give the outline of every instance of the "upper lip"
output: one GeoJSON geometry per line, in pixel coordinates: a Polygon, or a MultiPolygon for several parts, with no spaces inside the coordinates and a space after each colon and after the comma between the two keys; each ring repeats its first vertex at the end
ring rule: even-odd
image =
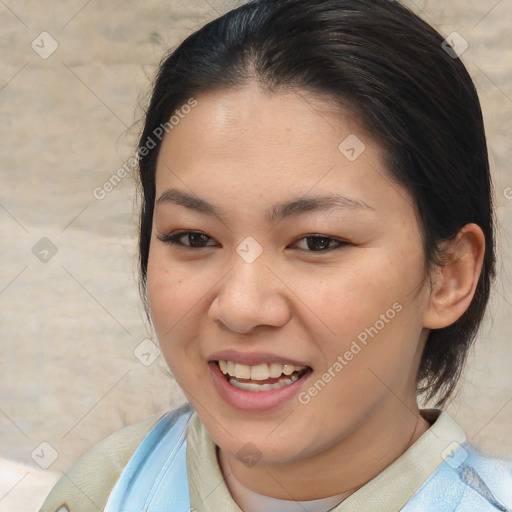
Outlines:
{"type": "Polygon", "coordinates": [[[211,354],[208,358],[209,361],[230,361],[251,366],[264,363],[268,364],[275,363],[286,364],[296,366],[310,367],[307,363],[290,358],[275,354],[260,352],[241,352],[231,349],[220,351],[211,354]]]}

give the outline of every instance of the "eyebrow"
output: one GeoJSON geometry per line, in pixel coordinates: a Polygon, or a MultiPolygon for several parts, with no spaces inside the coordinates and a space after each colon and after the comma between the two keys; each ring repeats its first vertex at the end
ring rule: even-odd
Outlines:
{"type": "MultiPolygon", "coordinates": [[[[349,198],[338,194],[329,194],[331,195],[316,197],[303,197],[291,200],[281,204],[275,205],[270,209],[266,211],[266,216],[270,222],[279,221],[286,217],[297,216],[314,211],[323,211],[332,210],[338,208],[356,210],[367,210],[376,211],[372,207],[363,201],[349,198]]],[[[156,202],[157,205],[170,202],[199,212],[205,214],[215,216],[221,219],[225,219],[225,214],[223,210],[217,206],[193,194],[188,193],[175,189],[166,189],[159,197],[156,202]]]]}

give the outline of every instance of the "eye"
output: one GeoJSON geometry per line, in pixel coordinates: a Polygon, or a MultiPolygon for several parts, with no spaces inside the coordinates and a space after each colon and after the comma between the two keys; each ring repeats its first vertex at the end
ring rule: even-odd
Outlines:
{"type": "Polygon", "coordinates": [[[208,240],[214,240],[204,233],[195,231],[180,231],[182,232],[173,233],[166,235],[158,235],[159,240],[170,245],[176,245],[185,247],[190,248],[201,248],[210,247],[215,245],[215,243],[211,244],[207,244],[208,240]]]}
{"type": "MultiPolygon", "coordinates": [[[[158,235],[159,240],[170,245],[176,245],[191,249],[197,249],[216,246],[217,245],[213,239],[204,233],[196,231],[180,231],[182,232],[171,233],[167,235],[158,235]]],[[[293,245],[298,246],[299,249],[306,252],[323,253],[336,249],[348,244],[348,242],[323,235],[317,234],[305,236],[296,241],[293,245]]]]}
{"type": "Polygon", "coordinates": [[[302,250],[309,252],[326,252],[331,250],[336,249],[348,244],[348,242],[341,240],[336,239],[322,235],[308,235],[298,240],[294,245],[299,245],[299,243],[303,243],[303,247],[298,247],[302,250]],[[304,243],[305,241],[305,249],[304,247],[304,243]]]}

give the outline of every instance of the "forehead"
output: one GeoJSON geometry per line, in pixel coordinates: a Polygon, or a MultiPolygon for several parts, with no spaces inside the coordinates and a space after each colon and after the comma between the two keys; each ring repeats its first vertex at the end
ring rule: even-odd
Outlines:
{"type": "Polygon", "coordinates": [[[316,144],[320,150],[321,141],[326,145],[331,143],[335,149],[343,133],[357,133],[366,138],[356,120],[332,100],[303,91],[280,91],[271,93],[263,90],[258,85],[252,84],[241,89],[214,91],[205,93],[197,97],[197,106],[182,118],[166,139],[175,139],[170,143],[185,149],[194,147],[221,154],[225,149],[227,156],[236,156],[228,149],[235,144],[238,155],[264,156],[259,149],[279,153],[279,148],[284,153],[306,153],[311,146],[316,144]],[[332,140],[326,139],[327,135],[334,136],[332,140]]]}
{"type": "Polygon", "coordinates": [[[215,188],[216,195],[221,190],[224,197],[267,198],[269,203],[282,202],[284,196],[297,197],[335,192],[369,204],[383,195],[383,187],[394,187],[384,166],[383,151],[366,133],[354,117],[332,100],[303,92],[286,92],[268,93],[253,85],[242,89],[211,92],[197,96],[197,103],[164,138],[158,157],[156,182],[158,196],[167,188],[177,186],[206,198],[215,188]]]}

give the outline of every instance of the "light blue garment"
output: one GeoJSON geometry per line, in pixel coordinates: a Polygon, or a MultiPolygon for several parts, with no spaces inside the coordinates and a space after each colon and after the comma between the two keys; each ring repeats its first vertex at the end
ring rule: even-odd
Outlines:
{"type": "Polygon", "coordinates": [[[190,507],[186,466],[186,427],[193,411],[188,404],[166,414],[151,430],[144,438],[137,448],[125,467],[111,493],[103,512],[190,512],[190,507]]]}
{"type": "MultiPolygon", "coordinates": [[[[125,467],[108,500],[104,512],[190,512],[190,505],[186,461],[186,426],[193,412],[192,408],[188,404],[166,414],[144,438],[125,467]]],[[[484,457],[466,443],[456,448],[451,455],[430,476],[401,510],[407,512],[512,512],[512,471],[497,461],[484,457]]]]}
{"type": "Polygon", "coordinates": [[[403,507],[402,512],[425,512],[429,511],[444,512],[512,512],[512,470],[504,466],[502,462],[483,457],[467,443],[463,443],[453,453],[425,482],[407,504],[403,507]]]}

